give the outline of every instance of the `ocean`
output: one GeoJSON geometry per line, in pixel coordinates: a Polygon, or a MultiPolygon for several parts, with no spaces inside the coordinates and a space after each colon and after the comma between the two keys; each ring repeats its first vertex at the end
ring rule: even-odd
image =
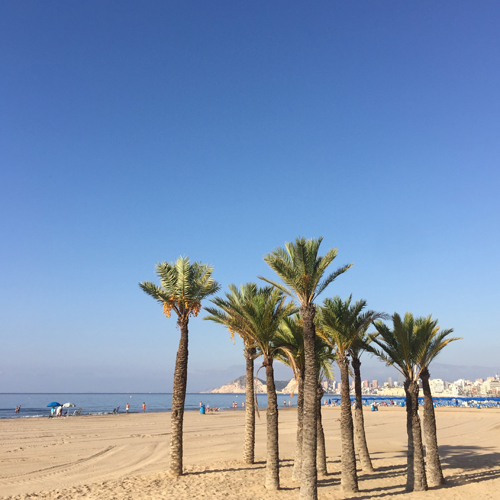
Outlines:
{"type": "MultiPolygon", "coordinates": [[[[47,405],[52,402],[65,403],[72,402],[75,406],[63,410],[70,415],[82,407],[81,415],[99,415],[113,413],[114,409],[119,407],[119,413],[124,413],[126,402],[130,403],[130,413],[142,412],[142,403],[146,402],[146,412],[166,412],[171,411],[172,399],[172,393],[30,393],[1,393],[0,398],[0,419],[13,418],[46,417],[50,416],[51,412],[47,405]],[[15,408],[21,404],[21,409],[19,413],[15,413],[15,408]]],[[[228,394],[190,393],[186,395],[185,411],[199,411],[200,401],[212,408],[219,407],[221,411],[243,411],[242,402],[246,401],[245,394],[228,394]],[[233,402],[237,403],[237,409],[232,407],[233,402]]],[[[434,397],[437,406],[461,406],[472,405],[476,406],[476,401],[482,407],[496,407],[500,405],[500,397],[474,398],[434,397]]],[[[405,400],[401,397],[391,397],[363,396],[363,404],[368,405],[375,401],[383,404],[392,401],[396,406],[405,400]]],[[[291,406],[296,406],[297,394],[291,397],[287,394],[278,394],[278,406],[282,407],[291,400],[291,406]]],[[[340,395],[326,395],[322,398],[330,404],[340,404],[340,395]]],[[[258,394],[258,408],[265,409],[267,405],[267,394],[258,394]]],[[[420,397],[421,405],[424,399],[420,397]]],[[[353,395],[350,400],[355,400],[353,395]]]]}
{"type": "MultiPolygon", "coordinates": [[[[76,407],[64,408],[64,412],[68,411],[69,416],[82,407],[82,415],[87,414],[96,415],[112,413],[114,409],[119,407],[119,413],[124,413],[126,402],[130,403],[130,413],[142,412],[142,403],[146,402],[146,412],[162,412],[171,411],[172,393],[63,393],[1,393],[0,398],[0,419],[5,418],[48,417],[52,413],[47,405],[52,402],[63,404],[70,402],[76,407]],[[21,409],[19,413],[15,413],[15,408],[21,404],[21,409]]],[[[245,394],[231,394],[191,393],[186,395],[185,411],[198,411],[200,401],[212,408],[219,407],[221,411],[233,411],[242,410],[242,402],[246,401],[245,394]],[[232,408],[233,401],[237,403],[238,409],[232,408]]],[[[288,395],[278,394],[278,405],[283,406],[284,401],[292,400],[292,406],[296,406],[296,395],[292,398],[288,395]]],[[[258,394],[258,408],[267,408],[267,394],[258,394]]]]}

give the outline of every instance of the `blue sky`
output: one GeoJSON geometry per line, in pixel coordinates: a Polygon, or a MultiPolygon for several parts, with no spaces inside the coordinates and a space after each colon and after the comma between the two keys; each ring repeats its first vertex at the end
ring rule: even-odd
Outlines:
{"type": "MultiPolygon", "coordinates": [[[[354,266],[323,294],[367,299],[370,309],[433,316],[464,339],[449,346],[440,357],[434,375],[485,377],[500,368],[498,324],[494,315],[500,299],[499,245],[500,69],[499,2],[319,2],[313,6],[300,2],[97,2],[5,2],[0,3],[0,214],[2,241],[0,248],[0,392],[70,391],[170,391],[179,334],[173,319],[166,320],[159,305],[140,290],[137,282],[155,279],[154,264],[183,255],[215,265],[214,277],[224,285],[256,280],[257,275],[273,276],[262,256],[298,236],[324,237],[323,248],[338,247],[337,265],[353,262],[354,266]]],[[[198,391],[221,384],[245,373],[241,345],[232,345],[226,330],[197,318],[191,322],[189,391],[198,391]]],[[[383,378],[389,373],[377,360],[364,360],[366,378],[383,378]]],[[[289,376],[280,367],[277,378],[289,376]]]]}

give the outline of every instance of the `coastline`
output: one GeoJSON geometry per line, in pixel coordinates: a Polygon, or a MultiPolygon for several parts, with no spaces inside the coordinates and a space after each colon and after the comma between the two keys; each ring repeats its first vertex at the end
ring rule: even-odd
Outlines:
{"type": "MultiPolygon", "coordinates": [[[[63,409],[70,416],[82,407],[81,416],[96,415],[110,415],[117,409],[119,414],[125,413],[125,406],[128,401],[131,405],[129,413],[142,413],[142,402],[146,403],[148,413],[162,413],[171,411],[171,393],[60,393],[0,393],[0,420],[9,419],[43,418],[50,416],[50,409],[46,407],[47,403],[55,400],[62,404],[66,402],[72,402],[76,406],[63,409]],[[14,408],[21,404],[21,413],[15,413],[14,408]]],[[[246,401],[245,393],[187,393],[186,398],[185,412],[199,412],[199,405],[201,401],[212,408],[219,408],[223,411],[242,411],[242,403],[246,401]],[[237,403],[237,408],[233,407],[233,403],[237,403]]],[[[500,397],[444,397],[434,396],[435,406],[457,406],[461,408],[467,406],[500,407],[500,397]]],[[[364,405],[369,406],[373,401],[383,405],[388,404],[400,405],[406,398],[402,397],[363,395],[364,405]]],[[[278,408],[282,408],[285,401],[288,407],[290,401],[292,408],[296,406],[296,394],[292,397],[288,394],[278,394],[278,408]]],[[[340,403],[340,396],[335,394],[325,394],[322,399],[333,405],[340,403]]],[[[259,408],[265,409],[267,402],[267,394],[258,394],[259,408]]],[[[418,399],[423,403],[423,396],[418,399]]],[[[353,395],[350,401],[354,401],[353,395]]]]}

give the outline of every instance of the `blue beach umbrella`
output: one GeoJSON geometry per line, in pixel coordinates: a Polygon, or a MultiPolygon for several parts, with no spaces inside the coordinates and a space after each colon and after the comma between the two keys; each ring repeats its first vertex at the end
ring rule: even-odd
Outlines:
{"type": "Polygon", "coordinates": [[[47,407],[57,407],[61,406],[61,404],[57,402],[52,402],[48,404],[47,407]]]}

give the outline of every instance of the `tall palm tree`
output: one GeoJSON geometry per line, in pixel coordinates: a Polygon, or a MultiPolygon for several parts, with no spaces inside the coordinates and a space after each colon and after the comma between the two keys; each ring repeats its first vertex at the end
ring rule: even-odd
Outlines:
{"type": "Polygon", "coordinates": [[[179,257],[174,263],[163,262],[156,265],[156,273],[160,281],[160,286],[148,281],[139,283],[142,290],[163,305],[163,312],[169,319],[172,309],[176,314],[181,336],[175,364],[172,402],[171,425],[170,465],[170,474],[174,476],[182,475],[183,469],[183,419],[187,380],[188,354],[188,326],[190,316],[196,317],[200,310],[202,300],[217,292],[221,286],[212,277],[213,269],[211,265],[195,262],[191,264],[188,257],[179,257]]]}
{"type": "Polygon", "coordinates": [[[337,249],[330,249],[324,257],[318,255],[319,248],[323,238],[305,240],[303,237],[297,237],[294,243],[285,242],[285,248],[279,247],[264,257],[265,262],[277,273],[283,283],[279,283],[262,277],[258,277],[273,285],[286,294],[298,301],[303,322],[304,352],[305,359],[304,378],[303,440],[302,447],[302,466],[300,496],[301,500],[317,500],[317,473],[316,464],[317,442],[317,429],[316,396],[318,375],[317,370],[315,350],[315,330],[314,319],[316,311],[314,301],[336,278],[350,268],[353,264],[345,265],[325,277],[325,272],[337,255],[337,249]]]}
{"type": "Polygon", "coordinates": [[[206,320],[210,320],[223,325],[229,329],[232,339],[236,333],[242,338],[244,346],[244,355],[246,362],[246,394],[245,417],[245,434],[243,456],[246,463],[253,464],[255,457],[255,403],[254,380],[254,359],[257,357],[255,343],[253,339],[247,332],[250,327],[247,320],[242,315],[242,306],[245,302],[253,300],[257,293],[257,287],[255,283],[246,283],[238,288],[234,285],[229,285],[230,292],[225,294],[225,298],[217,297],[210,301],[217,307],[206,307],[205,310],[210,314],[202,319],[206,320]]]}
{"type": "Polygon", "coordinates": [[[266,413],[267,425],[267,456],[265,488],[274,490],[279,488],[279,459],[278,436],[278,412],[277,397],[275,388],[273,363],[275,354],[280,351],[291,357],[289,350],[278,337],[278,329],[283,319],[297,312],[294,304],[285,302],[286,297],[281,291],[272,287],[257,288],[255,284],[255,294],[243,301],[238,305],[233,302],[234,316],[239,322],[239,331],[252,340],[259,353],[263,355],[264,359],[262,367],[265,367],[268,402],[266,413]]]}
{"type": "Polygon", "coordinates": [[[441,330],[438,325],[438,320],[433,320],[431,316],[424,318],[418,318],[416,322],[418,334],[427,348],[421,351],[418,361],[421,368],[420,377],[424,395],[424,417],[423,424],[425,441],[427,449],[426,463],[429,482],[434,486],[444,484],[445,480],[443,474],[439,456],[435,415],[433,401],[429,381],[430,376],[429,365],[448,343],[461,339],[459,337],[447,338],[453,331],[453,329],[441,330]]]}
{"type": "Polygon", "coordinates": [[[407,491],[420,491],[427,490],[427,481],[424,460],[420,419],[418,413],[418,397],[419,389],[418,380],[423,368],[418,364],[419,354],[427,349],[426,341],[418,333],[412,313],[406,313],[403,319],[395,312],[392,317],[393,325],[392,331],[387,325],[379,321],[374,324],[378,332],[377,336],[371,336],[372,344],[376,344],[380,349],[373,352],[389,365],[394,366],[405,378],[404,386],[406,395],[407,427],[408,441],[407,466],[407,482],[406,487],[407,491]]]}
{"type": "MultiPolygon", "coordinates": [[[[302,464],[303,409],[303,382],[305,359],[304,354],[303,325],[299,313],[284,320],[280,328],[280,339],[289,347],[292,354],[295,366],[292,366],[287,356],[278,354],[277,359],[292,368],[298,387],[297,410],[297,431],[295,457],[292,475],[293,480],[300,481],[302,464]]],[[[316,344],[315,348],[318,368],[317,405],[317,469],[320,475],[327,475],[325,442],[321,414],[321,400],[323,393],[321,382],[324,379],[333,379],[333,371],[331,365],[333,358],[331,350],[320,337],[316,337],[316,344]]]]}
{"type": "MultiPolygon", "coordinates": [[[[351,357],[351,364],[353,369],[356,404],[354,410],[354,431],[355,445],[361,464],[362,469],[366,472],[373,472],[373,467],[369,453],[366,438],[364,422],[361,380],[361,355],[366,351],[371,352],[370,344],[371,340],[366,334],[368,326],[360,330],[349,350],[351,357]]],[[[373,320],[381,318],[386,319],[388,316],[382,313],[377,313],[373,318],[373,320]]]]}
{"type": "Polygon", "coordinates": [[[358,492],[358,487],[354,441],[354,433],[349,386],[349,358],[351,346],[357,341],[361,332],[365,331],[378,314],[373,311],[363,311],[367,301],[361,300],[352,304],[352,295],[345,302],[337,296],[332,299],[325,299],[318,315],[318,332],[334,350],[341,375],[341,432],[342,454],[342,468],[341,481],[342,489],[346,492],[358,492]]]}

